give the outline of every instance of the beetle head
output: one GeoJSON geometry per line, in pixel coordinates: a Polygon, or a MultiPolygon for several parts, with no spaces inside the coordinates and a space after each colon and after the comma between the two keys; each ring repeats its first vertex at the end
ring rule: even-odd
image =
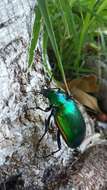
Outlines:
{"type": "Polygon", "coordinates": [[[40,95],[41,93],[44,97],[48,98],[48,95],[51,89],[49,88],[45,89],[44,87],[42,90],[41,88],[40,95]]]}

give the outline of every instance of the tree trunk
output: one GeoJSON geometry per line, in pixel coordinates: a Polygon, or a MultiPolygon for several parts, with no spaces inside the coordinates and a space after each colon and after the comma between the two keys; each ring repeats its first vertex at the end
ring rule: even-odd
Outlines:
{"type": "MultiPolygon", "coordinates": [[[[107,190],[107,144],[104,143],[99,145],[95,145],[86,150],[78,159],[74,164],[72,164],[73,160],[72,151],[65,144],[62,139],[62,148],[60,152],[52,156],[45,158],[42,157],[57,149],[55,131],[48,133],[41,143],[37,151],[36,147],[38,140],[43,133],[46,114],[35,109],[36,106],[46,107],[47,103],[44,99],[35,93],[38,90],[45,84],[42,65],[41,64],[41,58],[39,51],[35,52],[35,57],[34,66],[31,71],[28,72],[27,64],[28,44],[31,37],[31,27],[33,22],[35,0],[19,0],[15,1],[5,0],[0,2],[0,190],[20,189],[33,190],[33,189],[37,190],[74,190],[107,190]]],[[[88,117],[88,121],[87,125],[91,125],[88,117]]]]}

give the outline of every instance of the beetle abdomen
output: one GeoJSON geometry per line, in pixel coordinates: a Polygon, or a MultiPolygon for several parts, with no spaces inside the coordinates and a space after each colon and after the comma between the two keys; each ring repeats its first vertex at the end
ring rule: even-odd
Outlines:
{"type": "Polygon", "coordinates": [[[62,108],[58,110],[59,111],[55,114],[55,118],[58,129],[59,128],[61,135],[62,133],[63,138],[68,146],[72,148],[75,148],[79,146],[82,142],[84,140],[86,129],[85,123],[81,113],[76,104],[73,100],[70,100],[68,104],[62,108]]]}

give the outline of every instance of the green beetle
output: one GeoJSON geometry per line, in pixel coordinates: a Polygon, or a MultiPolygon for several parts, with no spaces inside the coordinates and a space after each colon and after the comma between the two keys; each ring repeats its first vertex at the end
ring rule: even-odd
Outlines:
{"type": "Polygon", "coordinates": [[[59,151],[61,148],[60,133],[68,146],[69,147],[75,149],[80,146],[85,137],[86,130],[86,126],[82,115],[74,99],[68,95],[68,94],[63,91],[59,89],[55,89],[50,88],[46,89],[42,89],[40,93],[49,100],[50,106],[44,110],[42,108],[38,107],[36,108],[46,112],[47,112],[51,110],[51,112],[48,118],[49,119],[45,119],[45,131],[43,135],[40,140],[39,139],[38,145],[45,135],[47,133],[50,122],[52,115],[54,118],[54,120],[58,130],[57,131],[57,136],[58,150],[54,151],[53,154],[59,151]]]}

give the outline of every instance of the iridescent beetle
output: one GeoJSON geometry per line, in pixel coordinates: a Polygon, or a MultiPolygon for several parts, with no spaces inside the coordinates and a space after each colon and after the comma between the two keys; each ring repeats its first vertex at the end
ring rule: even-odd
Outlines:
{"type": "Polygon", "coordinates": [[[68,147],[75,149],[80,146],[80,145],[84,139],[85,138],[86,128],[85,122],[81,113],[74,99],[67,94],[67,93],[62,90],[58,89],[46,88],[48,89],[42,89],[40,93],[41,94],[49,100],[50,106],[44,110],[42,108],[38,107],[36,108],[46,112],[51,111],[50,115],[49,115],[48,119],[45,119],[45,131],[43,135],[40,139],[38,143],[38,145],[45,135],[47,133],[51,118],[53,115],[55,123],[58,129],[57,132],[57,138],[58,150],[54,151],[52,154],[56,153],[57,152],[61,149],[61,143],[60,136],[61,134],[68,147]]]}

